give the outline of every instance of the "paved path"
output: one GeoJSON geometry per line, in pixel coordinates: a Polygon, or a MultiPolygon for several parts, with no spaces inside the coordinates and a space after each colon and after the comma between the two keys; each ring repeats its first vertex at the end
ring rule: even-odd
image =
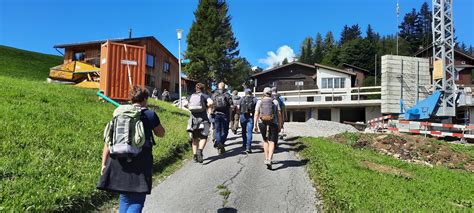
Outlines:
{"type": "MultiPolygon", "coordinates": [[[[246,155],[241,147],[242,140],[240,136],[229,133],[229,139],[226,143],[227,152],[223,155],[217,155],[217,151],[209,143],[204,151],[204,164],[198,164],[191,161],[186,162],[184,166],[153,189],[151,195],[147,197],[144,212],[299,212],[315,212],[315,190],[311,183],[304,166],[306,162],[299,159],[295,154],[296,142],[288,142],[280,141],[280,147],[274,158],[273,170],[267,170],[263,162],[263,150],[260,142],[254,142],[253,147],[254,153],[246,155]],[[225,191],[230,191],[229,197],[224,197],[225,191]]],[[[254,141],[261,141],[260,135],[254,135],[254,141]]]]}

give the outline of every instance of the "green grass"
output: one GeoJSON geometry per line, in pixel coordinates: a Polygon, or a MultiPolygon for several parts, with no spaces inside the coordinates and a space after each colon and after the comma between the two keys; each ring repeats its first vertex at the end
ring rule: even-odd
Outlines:
{"type": "Polygon", "coordinates": [[[335,143],[326,138],[303,138],[302,140],[307,147],[302,151],[302,156],[309,160],[309,172],[323,199],[325,211],[367,211],[384,212],[407,211],[433,211],[437,212],[460,211],[474,211],[474,174],[463,171],[451,170],[445,167],[430,167],[404,162],[370,150],[352,148],[346,144],[335,143]]]}
{"type": "MultiPolygon", "coordinates": [[[[62,211],[84,209],[90,209],[112,198],[109,194],[96,190],[95,186],[99,178],[101,159],[101,151],[103,146],[102,135],[104,126],[111,118],[114,107],[110,104],[98,101],[94,90],[45,83],[50,67],[55,66],[63,61],[59,57],[34,53],[0,46],[0,177],[0,211],[62,211]]],[[[154,169],[159,172],[166,171],[166,167],[188,151],[187,134],[185,130],[187,117],[186,113],[166,103],[151,101],[167,132],[165,138],[156,140],[157,144],[154,148],[154,169]]]]}

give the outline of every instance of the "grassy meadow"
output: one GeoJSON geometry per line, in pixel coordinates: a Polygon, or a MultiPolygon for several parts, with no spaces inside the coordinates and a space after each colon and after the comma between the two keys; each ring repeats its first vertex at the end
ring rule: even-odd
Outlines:
{"type": "MultiPolygon", "coordinates": [[[[95,189],[100,173],[103,128],[111,118],[114,109],[113,105],[99,101],[95,94],[96,90],[79,88],[72,86],[45,83],[50,67],[63,63],[61,57],[41,54],[0,46],[0,178],[0,211],[67,211],[85,209],[92,209],[103,201],[110,199],[110,195],[95,189]]],[[[159,171],[187,150],[187,135],[185,130],[187,117],[187,113],[163,102],[151,101],[152,108],[156,111],[167,131],[166,138],[156,140],[157,144],[153,151],[155,168],[159,171]]]]}
{"type": "MultiPolygon", "coordinates": [[[[455,211],[468,212],[474,211],[474,174],[467,171],[452,169],[442,166],[428,166],[405,162],[369,149],[360,149],[354,148],[350,145],[352,138],[357,136],[354,134],[346,134],[348,144],[336,143],[329,138],[304,138],[300,139],[305,147],[302,152],[302,156],[309,160],[308,167],[310,175],[316,186],[323,201],[324,211],[333,212],[347,211],[366,212],[451,212],[455,211]]],[[[458,150],[471,154],[474,149],[457,147],[458,150]]]]}

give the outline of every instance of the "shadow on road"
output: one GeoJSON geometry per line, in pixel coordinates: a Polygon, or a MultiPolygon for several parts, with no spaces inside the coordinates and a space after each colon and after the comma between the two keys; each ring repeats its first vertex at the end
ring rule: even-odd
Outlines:
{"type": "Polygon", "coordinates": [[[284,169],[290,167],[298,167],[305,166],[308,162],[310,160],[303,159],[301,160],[289,160],[274,162],[273,166],[274,165],[280,165],[277,167],[275,167],[271,170],[276,171],[282,169],[284,169]]]}
{"type": "Polygon", "coordinates": [[[222,208],[217,210],[217,213],[236,213],[237,211],[237,209],[228,207],[226,208],[222,208]]]}

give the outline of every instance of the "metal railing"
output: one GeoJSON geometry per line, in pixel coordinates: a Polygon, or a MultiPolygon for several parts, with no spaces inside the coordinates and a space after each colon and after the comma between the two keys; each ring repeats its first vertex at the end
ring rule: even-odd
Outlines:
{"type": "MultiPolygon", "coordinates": [[[[280,91],[279,90],[279,94],[285,98],[285,104],[289,106],[308,105],[340,105],[363,104],[381,104],[381,86],[373,86],[371,87],[361,87],[345,88],[323,89],[302,90],[280,91]]],[[[256,97],[262,97],[262,92],[255,93],[256,97]]]]}

